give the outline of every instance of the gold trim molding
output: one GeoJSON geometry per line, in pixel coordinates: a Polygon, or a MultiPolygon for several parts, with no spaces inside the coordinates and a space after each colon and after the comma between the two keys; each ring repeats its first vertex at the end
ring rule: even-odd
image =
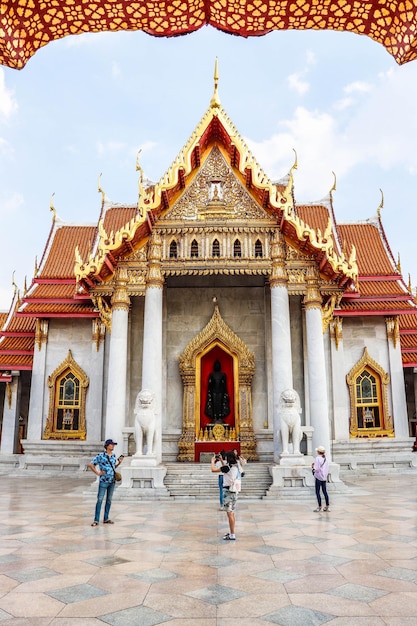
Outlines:
{"type": "Polygon", "coordinates": [[[355,438],[363,436],[370,437],[382,437],[382,436],[395,437],[392,418],[389,414],[388,405],[388,386],[390,382],[390,376],[369,354],[365,346],[361,359],[357,362],[346,376],[346,380],[349,387],[350,403],[350,434],[351,438],[355,438]],[[355,393],[356,380],[362,371],[367,368],[374,370],[379,377],[381,382],[381,389],[382,415],[384,428],[366,429],[366,433],[359,431],[356,412],[356,391],[355,393]]]}
{"type": "Polygon", "coordinates": [[[54,371],[48,378],[49,396],[49,407],[48,416],[43,435],[43,439],[53,439],[64,440],[71,439],[86,440],[86,420],[85,416],[86,406],[86,390],[89,384],[89,378],[73,358],[71,350],[69,350],[66,358],[54,371]],[[56,384],[57,378],[63,375],[67,370],[73,373],[80,383],[79,420],[78,430],[70,431],[54,431],[54,422],[56,406],[56,384]]]}
{"type": "Polygon", "coordinates": [[[386,318],[387,338],[393,342],[394,349],[396,348],[400,337],[398,316],[390,317],[386,318]]]}
{"type": "Polygon", "coordinates": [[[219,346],[232,356],[234,365],[235,385],[236,429],[240,435],[241,454],[250,461],[258,460],[256,449],[256,441],[253,428],[251,390],[252,380],[255,368],[255,362],[254,355],[243,342],[224,321],[216,304],[212,317],[206,326],[187,346],[178,359],[180,374],[184,384],[183,407],[183,419],[182,434],[178,444],[179,450],[178,461],[187,462],[194,462],[194,446],[200,421],[200,366],[201,358],[215,346],[219,346]]]}

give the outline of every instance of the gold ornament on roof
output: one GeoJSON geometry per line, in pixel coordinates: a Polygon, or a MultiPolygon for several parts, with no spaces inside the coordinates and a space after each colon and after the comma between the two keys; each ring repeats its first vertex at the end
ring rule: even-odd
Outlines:
{"type": "Polygon", "coordinates": [[[55,221],[56,219],[57,213],[56,215],[56,210],[53,204],[53,200],[55,193],[52,193],[50,200],[50,210],[53,214],[52,220],[55,221]]]}
{"type": "MultiPolygon", "coordinates": [[[[293,197],[293,172],[298,166],[295,149],[295,161],[290,171],[288,183],[282,193],[269,178],[260,166],[221,105],[218,93],[218,64],[216,59],[214,78],[214,93],[209,107],[186,144],[179,152],[175,160],[162,177],[150,190],[140,189],[137,215],[124,226],[109,236],[105,233],[103,225],[99,223],[99,239],[95,256],[84,263],[80,257],[76,258],[75,273],[78,282],[89,275],[99,275],[108,253],[116,250],[134,238],[135,234],[147,218],[148,212],[154,211],[162,217],[171,209],[164,203],[168,196],[167,192],[178,188],[179,180],[184,179],[193,172],[195,166],[194,151],[199,149],[201,139],[214,118],[218,119],[227,135],[231,138],[234,148],[239,154],[236,167],[245,180],[250,175],[252,187],[262,193],[264,197],[269,199],[270,212],[279,214],[283,220],[293,227],[294,235],[304,245],[308,242],[310,249],[323,255],[335,273],[342,274],[353,282],[357,280],[358,272],[355,253],[353,246],[348,260],[337,252],[329,228],[324,234],[305,223],[296,213],[293,197]]],[[[219,186],[215,193],[220,194],[219,186]]],[[[138,184],[142,185],[142,178],[138,184]]]]}

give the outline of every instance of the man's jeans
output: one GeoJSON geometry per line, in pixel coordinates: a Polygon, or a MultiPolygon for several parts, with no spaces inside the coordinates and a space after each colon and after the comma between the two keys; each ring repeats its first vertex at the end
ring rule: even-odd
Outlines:
{"type": "Polygon", "coordinates": [[[220,473],[218,477],[219,494],[220,502],[220,506],[223,506],[224,502],[223,501],[223,479],[224,477],[222,473],[220,473]]]}
{"type": "Polygon", "coordinates": [[[98,523],[99,521],[102,504],[105,494],[106,496],[106,500],[104,514],[104,521],[108,520],[114,490],[115,486],[115,482],[109,483],[104,483],[100,482],[99,485],[98,493],[95,511],[95,516],[94,521],[98,523]]]}

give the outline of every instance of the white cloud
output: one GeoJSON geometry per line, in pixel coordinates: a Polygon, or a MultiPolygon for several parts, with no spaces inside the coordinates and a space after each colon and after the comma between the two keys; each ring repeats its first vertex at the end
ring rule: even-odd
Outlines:
{"type": "Polygon", "coordinates": [[[348,94],[355,93],[369,93],[373,88],[373,86],[369,83],[362,81],[356,81],[354,82],[349,84],[344,87],[344,92],[348,94]]]}
{"type": "Polygon", "coordinates": [[[310,86],[308,82],[302,79],[302,73],[295,73],[288,76],[287,80],[290,88],[295,91],[301,95],[303,95],[308,91],[310,86]]]}
{"type": "Polygon", "coordinates": [[[18,108],[17,102],[15,98],[14,92],[6,87],[5,78],[5,74],[4,70],[0,67],[0,119],[3,118],[6,120],[8,120],[18,108]]]}

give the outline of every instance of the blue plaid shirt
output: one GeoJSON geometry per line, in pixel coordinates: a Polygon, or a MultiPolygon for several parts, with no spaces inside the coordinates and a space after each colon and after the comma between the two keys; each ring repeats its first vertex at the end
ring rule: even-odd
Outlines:
{"type": "Polygon", "coordinates": [[[101,471],[107,472],[99,477],[100,483],[106,484],[113,483],[115,479],[115,469],[117,461],[115,454],[113,454],[110,456],[105,452],[101,452],[92,459],[91,463],[94,465],[98,465],[101,471]]]}

